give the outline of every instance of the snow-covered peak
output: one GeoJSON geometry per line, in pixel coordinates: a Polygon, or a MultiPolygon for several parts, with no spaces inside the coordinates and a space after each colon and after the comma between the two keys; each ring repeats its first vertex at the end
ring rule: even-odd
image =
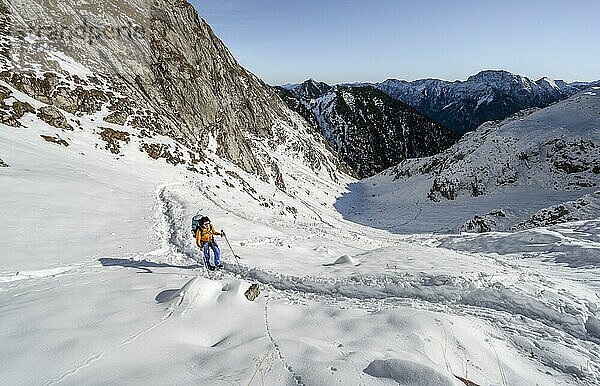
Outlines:
{"type": "Polygon", "coordinates": [[[497,85],[514,83],[525,84],[533,82],[529,78],[519,75],[514,74],[504,70],[484,70],[474,75],[469,76],[466,82],[479,82],[497,85]]]}
{"type": "Polygon", "coordinates": [[[566,83],[563,81],[557,80],[559,81],[554,81],[554,80],[547,77],[544,77],[535,82],[542,87],[545,87],[551,89],[557,90],[561,90],[561,86],[566,88],[566,83]]]}

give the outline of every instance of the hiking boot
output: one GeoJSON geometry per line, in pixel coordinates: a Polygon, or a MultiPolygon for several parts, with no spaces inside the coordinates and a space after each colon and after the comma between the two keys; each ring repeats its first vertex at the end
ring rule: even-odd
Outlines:
{"type": "Polygon", "coordinates": [[[223,264],[219,264],[217,265],[216,266],[217,269],[222,269],[223,268],[223,264]]]}
{"type": "Polygon", "coordinates": [[[217,268],[216,267],[212,265],[208,265],[208,269],[211,271],[213,271],[217,268]]]}

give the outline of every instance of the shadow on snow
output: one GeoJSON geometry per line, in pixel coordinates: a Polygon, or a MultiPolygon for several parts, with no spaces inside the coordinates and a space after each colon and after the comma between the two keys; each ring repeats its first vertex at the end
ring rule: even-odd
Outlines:
{"type": "Polygon", "coordinates": [[[100,258],[99,261],[103,266],[119,266],[127,268],[133,268],[143,270],[139,273],[154,273],[150,268],[167,268],[190,269],[194,269],[202,267],[198,264],[184,265],[175,265],[164,263],[158,263],[150,261],[144,260],[138,260],[118,258],[104,258],[100,258]]]}

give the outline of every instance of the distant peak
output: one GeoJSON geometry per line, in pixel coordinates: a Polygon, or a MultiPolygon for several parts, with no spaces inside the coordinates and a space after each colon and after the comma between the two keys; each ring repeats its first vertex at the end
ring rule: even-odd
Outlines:
{"type": "Polygon", "coordinates": [[[294,89],[295,93],[304,97],[313,98],[317,97],[329,91],[332,87],[324,82],[317,81],[311,78],[308,79],[296,87],[294,89]]]}
{"type": "Polygon", "coordinates": [[[497,79],[517,77],[519,76],[505,70],[482,70],[476,74],[468,77],[467,81],[475,81],[493,79],[497,79]]]}
{"type": "Polygon", "coordinates": [[[308,79],[301,84],[308,84],[318,86],[325,86],[330,87],[327,83],[320,81],[318,81],[312,78],[310,78],[308,79]]]}

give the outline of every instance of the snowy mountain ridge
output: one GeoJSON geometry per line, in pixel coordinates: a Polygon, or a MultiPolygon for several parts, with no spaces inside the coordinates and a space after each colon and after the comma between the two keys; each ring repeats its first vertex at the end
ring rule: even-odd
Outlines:
{"type": "Polygon", "coordinates": [[[361,182],[336,204],[348,218],[364,223],[366,218],[386,229],[402,229],[392,217],[386,217],[383,208],[387,205],[405,206],[408,210],[416,205],[418,209],[417,217],[425,229],[435,229],[453,232],[460,230],[506,230],[527,219],[540,209],[577,199],[596,190],[600,184],[600,103],[596,88],[592,88],[546,108],[522,111],[502,121],[485,123],[475,131],[467,134],[447,150],[430,157],[406,160],[378,175],[361,182]],[[473,212],[471,208],[455,215],[453,220],[440,217],[437,208],[460,207],[468,203],[478,204],[480,212],[473,212]],[[376,213],[383,211],[384,217],[376,213]]]}
{"type": "Polygon", "coordinates": [[[432,155],[446,148],[456,141],[458,137],[454,132],[438,124],[409,106],[370,86],[360,87],[332,86],[310,79],[300,84],[286,89],[280,87],[276,89],[282,98],[290,107],[316,126],[344,161],[361,177],[369,176],[381,171],[405,159],[432,155]]]}

